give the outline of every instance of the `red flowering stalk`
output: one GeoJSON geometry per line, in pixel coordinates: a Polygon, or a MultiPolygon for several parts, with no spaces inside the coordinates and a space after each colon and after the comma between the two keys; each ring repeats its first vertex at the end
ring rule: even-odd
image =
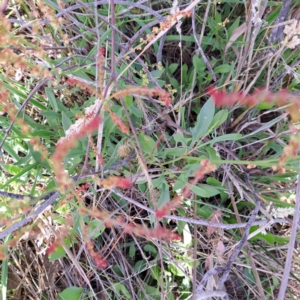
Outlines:
{"type": "Polygon", "coordinates": [[[292,120],[296,122],[299,119],[300,113],[299,114],[300,104],[299,98],[292,95],[286,90],[282,90],[273,94],[265,89],[260,89],[256,90],[253,94],[247,95],[241,92],[234,92],[229,94],[224,91],[220,91],[213,87],[209,87],[207,90],[208,94],[213,97],[216,107],[231,107],[237,104],[244,106],[250,107],[254,107],[262,102],[273,103],[279,107],[287,104],[291,104],[287,109],[291,116],[292,120]]]}
{"type": "Polygon", "coordinates": [[[29,143],[33,146],[33,150],[36,151],[38,151],[41,155],[41,160],[43,161],[47,160],[49,156],[49,152],[48,151],[45,147],[41,142],[39,138],[37,137],[32,137],[29,143]]]}
{"type": "Polygon", "coordinates": [[[103,91],[104,75],[104,71],[103,67],[105,59],[105,48],[100,46],[97,59],[98,75],[98,81],[99,93],[101,97],[103,95],[103,91]]]}
{"type": "Polygon", "coordinates": [[[3,260],[7,258],[6,254],[5,253],[7,246],[5,245],[0,245],[0,260],[3,260]]]}
{"type": "Polygon", "coordinates": [[[71,86],[74,86],[79,88],[83,90],[86,90],[89,94],[94,95],[96,94],[96,90],[86,83],[77,79],[73,78],[68,78],[65,83],[71,86]]]}
{"type": "Polygon", "coordinates": [[[107,189],[116,188],[127,189],[131,187],[132,183],[129,179],[124,178],[115,176],[111,176],[105,179],[100,179],[96,180],[96,183],[102,186],[107,189]]]}
{"type": "Polygon", "coordinates": [[[117,92],[112,95],[112,98],[118,99],[128,95],[136,94],[143,95],[149,95],[153,97],[157,96],[161,97],[160,98],[163,102],[165,106],[169,106],[173,103],[172,102],[170,94],[166,91],[162,89],[155,87],[157,88],[139,87],[128,87],[123,90],[117,92]]]}
{"type": "Polygon", "coordinates": [[[108,212],[102,211],[97,209],[91,211],[86,208],[82,207],[80,211],[82,214],[87,213],[91,216],[103,220],[104,224],[107,228],[115,227],[119,227],[123,228],[125,233],[132,234],[150,239],[154,238],[159,239],[167,239],[173,241],[178,241],[182,239],[179,234],[175,233],[168,229],[161,227],[157,227],[153,229],[149,229],[145,227],[138,225],[132,224],[134,223],[127,224],[123,217],[112,218],[108,212]]]}
{"type": "Polygon", "coordinates": [[[138,236],[142,236],[149,239],[155,238],[156,239],[164,239],[172,241],[181,241],[181,236],[177,233],[172,232],[172,230],[167,229],[163,227],[159,226],[152,229],[149,229],[145,227],[134,225],[136,224],[125,224],[127,225],[123,225],[124,232],[126,233],[138,235],[138,236]]]}
{"type": "Polygon", "coordinates": [[[283,154],[280,158],[279,161],[279,165],[282,167],[285,163],[287,159],[292,158],[296,158],[300,149],[300,134],[298,134],[296,135],[291,137],[291,138],[287,146],[285,146],[283,150],[283,154]]]}
{"type": "MultiPolygon", "coordinates": [[[[282,90],[276,93],[272,93],[266,90],[259,89],[251,95],[246,95],[242,93],[236,93],[228,94],[223,91],[219,91],[213,87],[209,87],[208,90],[209,95],[213,97],[216,107],[222,107],[226,106],[231,107],[237,103],[243,106],[247,106],[252,107],[257,105],[262,102],[273,103],[279,107],[285,105],[290,104],[286,109],[290,115],[293,122],[298,122],[300,117],[300,101],[299,97],[294,96],[290,94],[287,90],[282,90]]],[[[300,134],[298,134],[291,138],[288,145],[283,149],[284,154],[281,157],[279,161],[280,166],[284,165],[287,159],[291,157],[294,158],[296,157],[300,148],[300,134]]]]}
{"type": "Polygon", "coordinates": [[[117,126],[120,130],[121,132],[125,134],[129,134],[130,130],[129,132],[129,127],[114,113],[110,111],[109,113],[112,120],[117,126]]]}
{"type": "Polygon", "coordinates": [[[86,248],[88,252],[94,260],[97,267],[100,268],[104,269],[107,268],[108,264],[105,259],[103,259],[101,255],[98,252],[94,251],[94,245],[92,241],[90,240],[85,240],[86,248]]]}
{"type": "Polygon", "coordinates": [[[51,25],[56,31],[61,29],[61,24],[60,26],[58,18],[55,17],[55,11],[50,7],[46,5],[45,4],[43,1],[37,1],[37,4],[41,11],[42,11],[43,15],[47,16],[51,23],[51,25]]]}
{"type": "Polygon", "coordinates": [[[182,204],[183,197],[176,195],[172,200],[164,204],[163,206],[156,210],[155,214],[156,218],[160,219],[164,217],[164,216],[169,214],[170,212],[171,211],[182,204]]]}
{"type": "Polygon", "coordinates": [[[172,200],[168,202],[160,208],[156,210],[156,218],[160,219],[164,217],[165,215],[169,214],[171,210],[179,206],[182,202],[184,198],[188,198],[190,193],[191,188],[192,186],[197,184],[198,182],[204,178],[204,175],[216,170],[216,166],[212,164],[207,160],[202,160],[201,163],[202,166],[194,173],[194,179],[190,181],[190,185],[188,185],[184,187],[182,192],[182,196],[176,195],[172,200]]]}
{"type": "Polygon", "coordinates": [[[49,255],[55,252],[56,249],[60,246],[61,246],[62,242],[60,239],[56,239],[53,243],[49,245],[46,251],[46,254],[49,255]]]}
{"type": "Polygon", "coordinates": [[[76,130],[73,128],[65,138],[61,139],[56,147],[55,151],[51,158],[56,177],[56,180],[59,187],[61,187],[62,191],[72,186],[72,180],[67,176],[66,172],[63,167],[63,161],[66,155],[70,149],[74,147],[77,141],[86,135],[90,134],[97,129],[101,118],[97,117],[92,119],[88,120],[80,126],[80,130],[76,130]]]}
{"type": "MultiPolygon", "coordinates": [[[[141,43],[145,44],[152,41],[159,33],[169,29],[180,19],[182,18],[191,17],[192,13],[189,9],[188,11],[180,11],[168,16],[167,17],[165,21],[160,23],[159,26],[160,27],[154,27],[152,30],[152,34],[148,34],[146,35],[146,39],[141,38],[140,41],[141,43]]],[[[140,46],[136,49],[138,50],[142,50],[142,47],[140,46]]]]}
{"type": "Polygon", "coordinates": [[[102,166],[103,168],[104,164],[104,160],[102,155],[97,152],[97,149],[91,136],[89,136],[89,143],[94,153],[94,154],[97,158],[99,162],[100,166],[102,166]]]}
{"type": "Polygon", "coordinates": [[[99,268],[103,268],[103,269],[107,268],[108,264],[107,263],[99,253],[94,250],[94,245],[92,241],[90,239],[89,234],[88,236],[87,226],[86,226],[82,229],[83,237],[86,247],[87,251],[91,256],[94,260],[97,267],[99,268]]]}
{"type": "Polygon", "coordinates": [[[88,183],[84,183],[86,184],[81,184],[80,186],[76,188],[76,194],[79,198],[83,192],[84,193],[87,189],[88,190],[90,186],[90,184],[88,183]]]}

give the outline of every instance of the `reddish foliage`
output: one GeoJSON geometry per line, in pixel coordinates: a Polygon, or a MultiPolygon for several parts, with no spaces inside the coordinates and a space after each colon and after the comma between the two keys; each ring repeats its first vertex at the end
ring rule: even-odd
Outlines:
{"type": "Polygon", "coordinates": [[[174,197],[173,200],[168,202],[156,211],[156,218],[160,219],[164,217],[164,216],[169,214],[170,212],[171,211],[177,207],[182,203],[182,199],[178,195],[174,197]]]}
{"type": "Polygon", "coordinates": [[[181,240],[180,234],[172,232],[172,230],[167,229],[163,227],[158,227],[153,229],[149,229],[143,226],[138,225],[131,223],[126,224],[126,220],[122,217],[112,218],[107,212],[103,211],[97,209],[92,211],[85,208],[81,208],[81,214],[88,213],[92,217],[94,217],[103,220],[106,227],[118,226],[124,229],[124,233],[133,234],[141,236],[148,238],[167,239],[174,241],[181,240]]]}
{"type": "Polygon", "coordinates": [[[66,80],[66,84],[68,84],[68,85],[77,87],[83,90],[86,90],[89,94],[93,95],[96,94],[96,90],[93,88],[92,88],[87,84],[78,80],[73,78],[70,78],[66,80]]]}
{"type": "MultiPolygon", "coordinates": [[[[247,106],[252,107],[261,103],[262,102],[273,103],[277,105],[278,107],[289,104],[286,109],[290,116],[293,122],[298,122],[300,118],[300,104],[299,97],[291,94],[286,90],[282,90],[276,93],[272,93],[265,89],[259,89],[255,91],[252,95],[245,95],[245,94],[236,92],[229,94],[223,91],[219,91],[213,87],[209,87],[207,90],[209,95],[213,97],[216,107],[231,107],[237,103],[243,106],[247,106]]],[[[295,158],[300,150],[300,133],[290,140],[288,145],[284,148],[284,153],[279,161],[280,166],[283,166],[288,158],[295,158]]]]}
{"type": "Polygon", "coordinates": [[[172,102],[170,94],[166,91],[162,89],[158,88],[138,87],[128,87],[125,89],[117,92],[112,95],[113,98],[118,99],[128,95],[131,95],[135,93],[141,95],[149,95],[155,97],[155,96],[159,96],[166,106],[172,105],[171,104],[172,102]]]}
{"type": "Polygon", "coordinates": [[[115,187],[118,188],[127,189],[131,187],[132,183],[129,179],[124,178],[115,176],[110,176],[109,178],[105,179],[101,179],[97,182],[105,188],[110,189],[115,187]]]}
{"type": "Polygon", "coordinates": [[[6,247],[1,245],[0,248],[0,260],[2,260],[6,259],[5,249],[3,248],[6,247]]]}
{"type": "Polygon", "coordinates": [[[55,252],[56,249],[60,246],[61,246],[61,241],[59,240],[54,241],[51,245],[49,245],[46,251],[46,254],[49,255],[54,252],[55,252]]]}
{"type": "MultiPolygon", "coordinates": [[[[146,238],[151,239],[153,238],[158,239],[167,239],[171,241],[181,241],[181,236],[177,233],[171,232],[173,231],[160,226],[152,229],[149,229],[145,227],[134,225],[136,224],[128,223],[130,224],[123,225],[124,232],[129,234],[133,234],[146,237],[146,238]]],[[[121,225],[123,224],[118,224],[121,225]]]]}
{"type": "MultiPolygon", "coordinates": [[[[274,93],[262,88],[256,90],[252,95],[247,95],[241,92],[234,92],[229,94],[224,91],[220,91],[215,88],[211,86],[207,90],[208,94],[213,97],[216,107],[231,107],[235,105],[235,104],[239,104],[243,106],[252,107],[257,105],[262,102],[273,103],[280,107],[280,106],[285,105],[291,103],[293,108],[291,112],[296,108],[299,110],[300,107],[299,98],[292,95],[286,90],[282,90],[278,92],[274,93]]],[[[299,111],[298,114],[299,117],[299,111]]]]}
{"type": "Polygon", "coordinates": [[[93,241],[88,240],[87,242],[86,240],[86,248],[88,252],[93,258],[97,267],[99,268],[103,268],[103,269],[107,268],[108,264],[102,257],[98,252],[94,251],[94,246],[92,242],[93,241]]]}
{"type": "Polygon", "coordinates": [[[122,133],[129,134],[129,129],[127,125],[114,113],[112,112],[110,112],[110,116],[113,122],[115,123],[122,133]]]}
{"type": "Polygon", "coordinates": [[[99,49],[97,62],[98,72],[98,81],[99,93],[102,97],[103,93],[103,89],[104,75],[104,70],[102,66],[104,65],[105,55],[105,49],[104,47],[100,47],[99,49]]]}
{"type": "Polygon", "coordinates": [[[97,117],[90,120],[81,126],[80,131],[74,131],[67,137],[61,140],[56,147],[55,151],[51,158],[52,164],[55,171],[56,179],[58,186],[62,189],[68,188],[72,185],[72,181],[67,175],[63,167],[63,161],[66,155],[70,149],[74,147],[78,139],[80,139],[86,135],[90,134],[96,129],[97,129],[100,122],[100,117],[97,117]]]}

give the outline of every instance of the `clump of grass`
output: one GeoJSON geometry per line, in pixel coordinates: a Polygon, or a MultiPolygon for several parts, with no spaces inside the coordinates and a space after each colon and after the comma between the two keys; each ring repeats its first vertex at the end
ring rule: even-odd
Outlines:
{"type": "MultiPolygon", "coordinates": [[[[73,293],[76,300],[81,297],[119,299],[176,299],[224,297],[235,299],[284,297],[288,283],[282,279],[282,274],[294,276],[290,268],[293,253],[278,246],[294,245],[299,201],[291,190],[298,170],[299,132],[299,100],[291,91],[300,88],[295,69],[289,79],[284,70],[295,67],[298,22],[293,21],[285,27],[283,38],[271,56],[267,53],[262,67],[256,65],[267,43],[262,17],[271,25],[277,12],[264,14],[265,7],[252,3],[250,16],[236,11],[240,8],[229,3],[204,5],[195,0],[187,5],[166,2],[161,6],[113,1],[109,5],[89,2],[67,3],[22,3],[17,13],[9,10],[13,18],[24,17],[18,21],[1,15],[1,45],[0,125],[3,130],[0,134],[1,166],[6,175],[1,184],[1,195],[12,199],[1,202],[2,220],[0,236],[4,240],[0,253],[2,260],[2,297],[7,299],[8,260],[16,262],[29,250],[43,261],[46,252],[53,267],[49,281],[60,283],[50,289],[42,284],[41,276],[34,275],[34,284],[22,287],[28,293],[56,298],[73,293]],[[70,275],[61,274],[58,261],[70,275]],[[22,197],[17,189],[22,189],[28,196],[22,197]],[[172,57],[171,53],[180,53],[179,57],[172,57]],[[280,258],[287,255],[286,263],[280,258]],[[285,230],[292,233],[285,237],[285,230]]],[[[25,275],[22,263],[17,266],[25,275]]]]}

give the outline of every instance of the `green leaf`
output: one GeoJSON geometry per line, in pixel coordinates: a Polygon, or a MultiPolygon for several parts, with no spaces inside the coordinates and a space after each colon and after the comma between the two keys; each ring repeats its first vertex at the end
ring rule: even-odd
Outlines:
{"type": "MultiPolygon", "coordinates": [[[[55,260],[59,259],[65,256],[66,254],[66,253],[62,245],[56,248],[55,251],[50,254],[49,255],[48,257],[50,262],[54,261],[55,260]]],[[[69,238],[65,238],[64,241],[64,242],[66,245],[66,247],[70,248],[71,246],[71,242],[69,238]]]]}
{"type": "Polygon", "coordinates": [[[233,24],[227,29],[228,33],[229,38],[230,37],[232,36],[232,32],[237,28],[238,28],[240,21],[240,17],[237,17],[233,24]]]}
{"type": "Polygon", "coordinates": [[[132,105],[133,101],[133,96],[131,95],[128,95],[124,96],[124,101],[126,105],[126,107],[128,107],[132,105]]]}
{"type": "Polygon", "coordinates": [[[46,95],[50,103],[50,104],[56,113],[58,111],[58,107],[57,102],[55,96],[53,92],[53,89],[51,88],[46,87],[45,90],[46,95]]]}
{"type": "Polygon", "coordinates": [[[197,73],[201,75],[202,78],[203,76],[203,72],[206,68],[206,66],[202,58],[201,60],[198,56],[194,55],[193,58],[193,63],[194,67],[197,72],[197,73]]]}
{"type": "Polygon", "coordinates": [[[179,85],[178,81],[174,78],[170,78],[170,82],[173,87],[177,90],[179,90],[179,85]]]}
{"type": "Polygon", "coordinates": [[[169,266],[170,270],[175,276],[184,277],[185,275],[176,265],[171,263],[169,266]]]}
{"type": "Polygon", "coordinates": [[[159,208],[161,207],[165,204],[170,201],[170,196],[169,187],[167,183],[163,182],[162,182],[159,189],[160,190],[160,194],[159,199],[157,203],[157,208],[159,208]]]}
{"type": "MultiPolygon", "coordinates": [[[[271,233],[272,232],[268,232],[265,234],[259,233],[250,239],[251,240],[263,240],[269,244],[272,245],[276,244],[275,243],[279,245],[287,244],[289,241],[290,240],[289,237],[285,237],[276,235],[271,233]]],[[[252,226],[250,230],[250,234],[251,233],[258,229],[258,226],[252,226]]]]}
{"type": "Polygon", "coordinates": [[[63,110],[62,115],[62,123],[64,131],[66,132],[72,124],[72,121],[71,120],[63,110]]]}
{"type": "Polygon", "coordinates": [[[182,134],[178,133],[174,133],[176,134],[172,134],[174,135],[172,136],[177,143],[182,143],[182,145],[186,146],[187,144],[191,139],[192,138],[187,137],[182,134]]]}
{"type": "Polygon", "coordinates": [[[143,111],[136,107],[137,106],[133,103],[134,104],[131,104],[128,108],[129,111],[134,115],[139,118],[143,117],[144,115],[143,111]]]}
{"type": "Polygon", "coordinates": [[[129,292],[125,286],[125,285],[118,282],[118,283],[113,284],[114,288],[118,294],[119,295],[118,299],[124,298],[122,297],[121,296],[121,292],[125,297],[127,299],[131,299],[131,296],[129,292]]]}
{"type": "Polygon", "coordinates": [[[161,292],[160,292],[158,287],[153,287],[146,284],[143,284],[143,286],[146,292],[146,295],[145,292],[141,291],[140,295],[140,299],[143,300],[150,300],[148,299],[155,300],[160,300],[161,298],[161,292]]]}
{"type": "Polygon", "coordinates": [[[187,150],[186,148],[169,148],[171,149],[167,149],[162,152],[161,151],[161,155],[165,155],[178,157],[183,155],[186,154],[187,150]]]}
{"type": "Polygon", "coordinates": [[[89,222],[88,233],[89,235],[93,232],[92,238],[95,239],[101,235],[105,229],[105,226],[102,221],[95,219],[89,222]],[[93,230],[98,229],[95,231],[93,230]]]}
{"type": "Polygon", "coordinates": [[[232,66],[231,66],[227,64],[224,64],[219,66],[215,68],[214,67],[214,71],[216,74],[221,73],[228,73],[232,70],[232,66]]]}
{"type": "Polygon", "coordinates": [[[139,141],[141,145],[142,150],[147,154],[149,154],[154,153],[152,154],[157,155],[158,153],[156,143],[150,136],[140,133],[138,136],[139,141]]]}
{"type": "Polygon", "coordinates": [[[144,251],[147,252],[148,252],[154,257],[158,256],[157,255],[157,250],[155,246],[154,248],[154,246],[150,244],[146,244],[144,247],[144,251]]]}
{"type": "Polygon", "coordinates": [[[58,136],[57,132],[55,132],[47,130],[36,130],[30,134],[33,136],[36,136],[41,138],[45,138],[58,136]]]}
{"type": "Polygon", "coordinates": [[[118,276],[123,276],[123,273],[119,265],[114,265],[113,267],[114,273],[115,271],[118,276]]]}
{"type": "Polygon", "coordinates": [[[256,108],[260,110],[264,110],[272,108],[274,105],[274,103],[263,102],[259,104],[259,106],[258,104],[256,108]]]}
{"type": "Polygon", "coordinates": [[[205,136],[208,132],[208,129],[213,119],[213,118],[215,111],[215,106],[212,98],[209,98],[209,99],[203,106],[197,119],[197,120],[196,124],[194,128],[190,128],[193,135],[192,142],[190,146],[192,148],[194,145],[194,143],[199,141],[201,137],[205,136]]]}
{"type": "MultiPolygon", "coordinates": [[[[12,157],[13,157],[17,162],[20,158],[16,152],[14,150],[9,144],[6,140],[3,146],[3,150],[4,150],[12,157]]],[[[1,139],[2,141],[2,135],[0,135],[1,139]]]]}
{"type": "Polygon", "coordinates": [[[151,71],[152,76],[157,79],[161,77],[161,76],[164,72],[164,70],[155,70],[151,71]]]}
{"type": "Polygon", "coordinates": [[[197,215],[204,219],[206,219],[206,220],[210,218],[213,212],[212,208],[207,206],[208,205],[197,205],[197,215]]]}
{"type": "Polygon", "coordinates": [[[177,69],[179,65],[180,64],[174,63],[173,63],[169,65],[168,70],[170,73],[171,74],[173,74],[177,69]]]}
{"type": "Polygon", "coordinates": [[[151,275],[155,280],[159,281],[161,277],[161,269],[156,265],[155,265],[149,270],[151,271],[151,275]]]}
{"type": "Polygon", "coordinates": [[[228,134],[220,136],[215,138],[210,141],[210,145],[211,147],[215,144],[214,143],[222,141],[235,141],[241,138],[242,136],[242,134],[232,133],[234,134],[228,134]]]}
{"type": "Polygon", "coordinates": [[[221,182],[216,179],[212,177],[208,177],[206,181],[209,185],[217,187],[220,192],[220,194],[222,201],[226,201],[228,198],[228,194],[226,189],[227,188],[223,186],[221,182]]]}
{"type": "Polygon", "coordinates": [[[13,175],[16,175],[20,173],[23,169],[24,168],[11,164],[7,164],[9,165],[4,164],[0,164],[3,169],[7,172],[13,175]]]}
{"type": "Polygon", "coordinates": [[[129,251],[129,256],[132,260],[135,256],[136,252],[136,248],[134,244],[132,244],[131,246],[130,244],[129,251]]]}
{"type": "Polygon", "coordinates": [[[216,195],[220,194],[220,191],[214,187],[203,184],[199,184],[196,186],[192,186],[191,189],[195,194],[201,197],[206,198],[212,197],[216,195]]]}
{"type": "Polygon", "coordinates": [[[141,260],[137,261],[134,267],[134,270],[138,273],[145,271],[147,268],[148,270],[147,264],[145,260],[141,260]]]}
{"type": "Polygon", "coordinates": [[[266,123],[262,123],[264,124],[258,129],[254,131],[249,134],[242,137],[244,139],[254,135],[257,133],[258,133],[267,129],[278,123],[280,120],[284,118],[284,116],[280,116],[266,123]]]}
{"type": "Polygon", "coordinates": [[[43,158],[40,152],[33,150],[33,146],[29,144],[28,143],[28,147],[32,156],[37,163],[44,167],[48,169],[51,169],[50,165],[49,165],[48,161],[43,158]]]}
{"type": "Polygon", "coordinates": [[[72,286],[74,287],[69,287],[64,290],[63,292],[59,293],[59,297],[63,300],[77,300],[81,299],[82,294],[83,292],[83,288],[72,286]]]}
{"type": "Polygon", "coordinates": [[[217,128],[221,125],[227,120],[228,116],[228,110],[221,110],[216,113],[216,114],[213,118],[213,119],[209,128],[209,131],[211,131],[217,128]]]}
{"type": "Polygon", "coordinates": [[[40,115],[46,116],[48,118],[54,118],[59,119],[61,118],[61,114],[57,112],[49,111],[45,111],[40,113],[42,114],[40,115]]]}
{"type": "Polygon", "coordinates": [[[4,184],[1,186],[0,187],[2,189],[7,186],[12,182],[16,181],[17,179],[21,178],[21,176],[25,174],[31,170],[38,166],[38,163],[34,163],[36,164],[32,164],[22,169],[22,171],[18,174],[11,178],[4,184]]]}
{"type": "Polygon", "coordinates": [[[188,74],[187,76],[188,72],[188,68],[187,64],[184,64],[181,69],[182,83],[185,84],[187,83],[188,79],[188,74]]]}

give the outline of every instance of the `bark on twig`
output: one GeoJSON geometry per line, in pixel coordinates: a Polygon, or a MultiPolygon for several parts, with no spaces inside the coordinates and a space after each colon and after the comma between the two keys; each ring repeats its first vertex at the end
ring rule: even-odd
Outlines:
{"type": "Polygon", "coordinates": [[[0,6],[0,15],[3,15],[5,11],[7,8],[9,0],[3,0],[0,6]]]}

